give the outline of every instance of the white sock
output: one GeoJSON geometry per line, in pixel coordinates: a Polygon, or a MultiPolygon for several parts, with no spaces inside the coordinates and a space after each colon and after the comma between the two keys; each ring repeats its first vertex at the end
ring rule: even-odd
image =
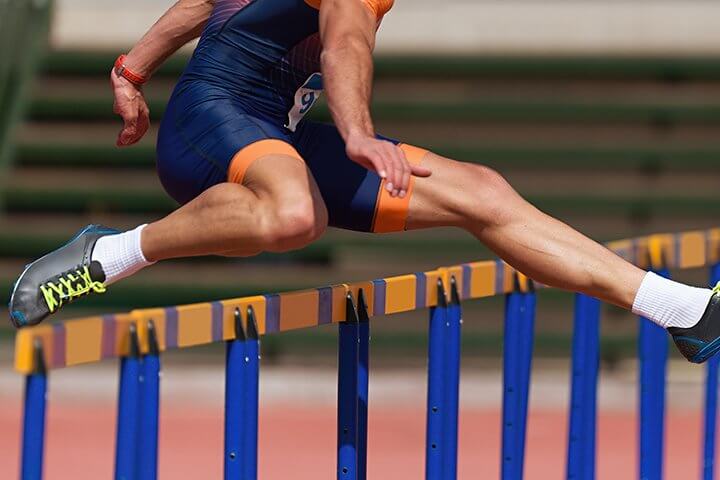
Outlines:
{"type": "Polygon", "coordinates": [[[132,230],[119,234],[106,236],[98,239],[94,248],[91,259],[100,263],[106,276],[105,285],[109,285],[129,276],[154,263],[146,260],[141,248],[141,234],[146,225],[142,225],[132,230]]]}
{"type": "Polygon", "coordinates": [[[644,317],[665,328],[672,327],[689,328],[697,324],[706,309],[713,292],[709,289],[693,287],[664,278],[649,271],[642,281],[632,307],[632,312],[644,317]]]}

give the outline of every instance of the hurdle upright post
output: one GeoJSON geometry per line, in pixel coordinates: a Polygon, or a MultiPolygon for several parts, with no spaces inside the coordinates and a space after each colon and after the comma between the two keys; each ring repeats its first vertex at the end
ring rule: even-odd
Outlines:
{"type": "Polygon", "coordinates": [[[442,461],[444,470],[443,478],[450,479],[457,479],[458,443],[459,386],[460,380],[461,352],[461,327],[462,319],[461,302],[456,279],[453,275],[450,280],[450,302],[447,306],[443,339],[445,359],[444,365],[445,369],[445,383],[444,390],[446,395],[444,412],[443,429],[442,461]]]}
{"type": "Polygon", "coordinates": [[[359,335],[359,357],[358,384],[358,479],[363,480],[367,479],[367,454],[368,432],[369,390],[369,352],[370,330],[369,316],[365,297],[363,289],[359,289],[357,307],[359,323],[358,325],[359,335]]]}
{"type": "Polygon", "coordinates": [[[506,296],[505,321],[503,353],[503,385],[501,475],[502,480],[519,480],[523,478],[524,460],[524,451],[528,404],[534,313],[528,312],[528,308],[535,308],[534,298],[528,302],[528,293],[523,292],[520,284],[519,275],[514,273],[513,291],[506,296]]]}
{"type": "Polygon", "coordinates": [[[33,363],[34,371],[26,377],[22,444],[21,473],[21,480],[40,480],[43,476],[43,465],[47,393],[47,374],[42,345],[38,339],[33,344],[33,363]]]}
{"type": "MultiPolygon", "coordinates": [[[[524,286],[520,286],[523,297],[523,304],[521,310],[523,318],[521,326],[520,339],[522,347],[521,352],[522,353],[520,369],[521,388],[521,396],[520,394],[521,406],[520,427],[517,431],[519,436],[519,448],[523,455],[525,451],[527,419],[528,415],[530,391],[530,383],[534,345],[534,338],[536,307],[537,300],[534,282],[530,279],[524,276],[524,286]]],[[[521,465],[521,476],[525,466],[521,465]]]]}
{"type": "Polygon", "coordinates": [[[139,425],[141,356],[136,325],[132,322],[129,326],[129,354],[120,360],[120,383],[118,397],[117,433],[115,459],[115,480],[132,480],[136,479],[138,457],[137,452],[139,425]]]}
{"type": "MultiPolygon", "coordinates": [[[[715,462],[717,418],[718,380],[718,372],[720,365],[720,355],[715,355],[708,360],[706,368],[704,432],[704,443],[702,463],[702,476],[703,480],[713,480],[715,477],[715,462]]],[[[711,266],[710,273],[710,284],[714,286],[720,281],[720,262],[711,266]]]]}
{"type": "Polygon", "coordinates": [[[224,455],[224,479],[229,480],[253,480],[257,478],[258,401],[259,389],[259,337],[253,307],[248,307],[246,318],[246,325],[243,325],[242,313],[238,307],[234,312],[234,338],[226,343],[225,413],[224,434],[225,438],[224,455]]]}
{"type": "Polygon", "coordinates": [[[144,356],[141,368],[142,374],[141,378],[140,423],[137,447],[138,469],[137,480],[153,480],[157,479],[158,453],[159,400],[160,364],[160,353],[154,321],[149,320],[147,325],[148,353],[144,356]]]}
{"type": "MultiPolygon", "coordinates": [[[[667,332],[661,327],[644,318],[639,318],[640,402],[640,478],[644,480],[660,480],[663,476],[665,417],[665,400],[667,361],[669,348],[667,332]]],[[[669,278],[669,272],[665,267],[655,271],[658,275],[669,278]]]]}
{"type": "MultiPolygon", "coordinates": [[[[361,396],[367,401],[367,390],[361,393],[360,389],[367,389],[367,383],[367,370],[363,375],[361,364],[361,345],[368,342],[368,337],[361,338],[360,317],[351,293],[346,296],[346,319],[338,325],[338,367],[337,448],[337,479],[365,480],[359,476],[367,470],[359,465],[366,465],[365,450],[367,439],[360,440],[360,430],[362,424],[366,429],[367,421],[367,407],[361,410],[361,396]]],[[[365,334],[369,334],[369,328],[362,330],[365,334]]]]}
{"type": "Polygon", "coordinates": [[[443,340],[447,322],[448,311],[447,298],[442,280],[438,278],[437,287],[437,305],[430,309],[430,314],[428,340],[428,387],[426,437],[426,480],[443,480],[447,479],[443,465],[445,443],[443,442],[444,420],[446,416],[447,405],[446,390],[446,357],[445,352],[446,346],[443,340]]]}
{"type": "Polygon", "coordinates": [[[575,298],[571,366],[571,393],[569,414],[568,447],[566,478],[570,480],[591,480],[595,479],[597,409],[596,404],[599,361],[599,345],[601,304],[599,300],[582,294],[576,294],[575,298]]]}

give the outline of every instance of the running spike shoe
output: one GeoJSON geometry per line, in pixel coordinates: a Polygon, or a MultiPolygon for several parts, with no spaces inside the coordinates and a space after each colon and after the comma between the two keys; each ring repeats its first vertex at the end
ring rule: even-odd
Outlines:
{"type": "Polygon", "coordinates": [[[91,259],[92,252],[96,243],[99,238],[120,233],[119,231],[98,225],[88,225],[80,231],[65,245],[35,261],[27,266],[14,285],[9,304],[10,320],[16,328],[37,324],[50,315],[55,313],[67,304],[91,293],[100,294],[105,293],[105,274],[100,263],[91,259]]]}
{"type": "Polygon", "coordinates": [[[690,362],[699,364],[704,362],[717,353],[720,349],[720,283],[713,290],[713,294],[703,315],[697,324],[690,328],[682,328],[671,327],[667,330],[671,335],[677,347],[680,351],[690,362]]]}

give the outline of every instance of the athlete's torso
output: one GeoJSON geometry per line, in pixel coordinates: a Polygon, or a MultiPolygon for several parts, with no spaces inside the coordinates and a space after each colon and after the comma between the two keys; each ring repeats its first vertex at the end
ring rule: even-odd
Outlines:
{"type": "Polygon", "coordinates": [[[196,49],[176,89],[176,95],[192,89],[195,98],[220,99],[236,102],[250,112],[275,122],[280,122],[292,130],[317,99],[322,89],[322,78],[320,72],[319,0],[216,0],[215,7],[196,49]]]}
{"type": "Polygon", "coordinates": [[[255,113],[274,121],[280,121],[284,124],[296,123],[312,105],[322,89],[319,65],[321,46],[318,29],[319,10],[302,0],[217,0],[214,10],[203,33],[198,46],[181,80],[181,84],[199,81],[215,95],[227,95],[255,113]],[[300,92],[299,108],[295,108],[295,97],[300,92]],[[305,93],[297,90],[309,81],[305,93]],[[294,108],[296,113],[291,121],[290,113],[294,108]]]}

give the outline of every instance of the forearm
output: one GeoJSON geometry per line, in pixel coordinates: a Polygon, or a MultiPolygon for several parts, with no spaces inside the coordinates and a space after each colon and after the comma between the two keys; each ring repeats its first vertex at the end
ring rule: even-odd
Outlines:
{"type": "Polygon", "coordinates": [[[178,0],[149,30],[133,48],[128,54],[125,63],[133,70],[145,76],[149,76],[172,54],[182,46],[200,35],[213,9],[214,0],[178,0]]]}
{"type": "Polygon", "coordinates": [[[375,136],[374,129],[369,109],[372,87],[373,67],[371,46],[361,38],[342,41],[323,52],[322,59],[323,80],[329,106],[334,122],[346,143],[350,136],[356,135],[375,136]]]}

